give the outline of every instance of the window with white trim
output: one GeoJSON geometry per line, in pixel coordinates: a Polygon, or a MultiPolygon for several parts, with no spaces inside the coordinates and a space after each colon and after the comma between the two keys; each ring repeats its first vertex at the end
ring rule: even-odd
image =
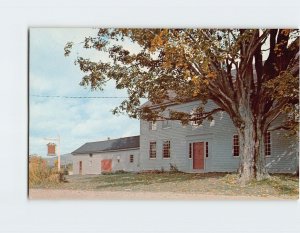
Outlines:
{"type": "Polygon", "coordinates": [[[162,123],[162,128],[164,129],[171,128],[171,121],[169,120],[163,120],[162,123]]]}
{"type": "Polygon", "coordinates": [[[233,156],[237,157],[238,155],[239,157],[239,138],[237,134],[233,135],[233,148],[232,150],[233,156]]]}
{"type": "Polygon", "coordinates": [[[168,140],[164,141],[163,142],[163,158],[170,158],[170,141],[168,140]]]}
{"type": "Polygon", "coordinates": [[[151,121],[149,123],[149,130],[156,130],[157,128],[157,122],[151,121]]]}
{"type": "Polygon", "coordinates": [[[264,138],[264,144],[265,152],[265,156],[271,156],[271,135],[269,131],[265,133],[264,138]]]}
{"type": "Polygon", "coordinates": [[[150,142],[149,145],[149,157],[152,158],[156,158],[156,142],[154,141],[152,142],[150,142]]]}

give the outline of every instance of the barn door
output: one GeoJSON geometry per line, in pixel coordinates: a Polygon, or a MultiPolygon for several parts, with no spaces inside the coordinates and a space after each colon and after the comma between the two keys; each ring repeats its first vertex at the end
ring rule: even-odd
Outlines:
{"type": "Polygon", "coordinates": [[[101,163],[101,172],[111,172],[112,168],[112,160],[110,159],[104,159],[106,160],[102,160],[101,163]]]}
{"type": "Polygon", "coordinates": [[[204,169],[204,142],[197,142],[193,144],[193,169],[204,169]]]}

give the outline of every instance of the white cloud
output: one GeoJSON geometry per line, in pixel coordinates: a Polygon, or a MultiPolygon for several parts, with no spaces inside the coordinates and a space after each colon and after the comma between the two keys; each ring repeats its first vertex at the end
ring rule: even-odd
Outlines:
{"type": "MultiPolygon", "coordinates": [[[[46,141],[42,138],[49,137],[55,137],[59,134],[61,138],[61,153],[67,153],[71,152],[86,142],[90,141],[105,140],[107,137],[116,138],[135,135],[139,135],[139,121],[131,119],[126,115],[115,116],[110,112],[114,107],[118,106],[123,99],[76,99],[54,98],[41,98],[30,96],[30,153],[46,154],[46,141]]],[[[97,60],[100,59],[108,59],[106,55],[100,54],[91,50],[77,49],[70,57],[66,58],[63,55],[63,47],[67,41],[73,41],[78,42],[83,40],[85,35],[89,35],[91,31],[95,32],[95,30],[87,29],[31,29],[30,34],[31,45],[30,56],[30,94],[47,95],[76,96],[127,96],[126,90],[116,90],[114,81],[109,81],[102,92],[93,92],[78,85],[83,75],[79,68],[73,63],[78,51],[82,52],[81,55],[97,60]]],[[[132,45],[131,50],[136,51],[139,49],[132,45]]]]}
{"type": "MultiPolygon", "coordinates": [[[[30,108],[30,134],[37,135],[36,138],[52,137],[60,134],[62,139],[62,153],[67,153],[73,151],[80,145],[88,141],[104,140],[108,137],[115,138],[139,134],[139,124],[138,120],[129,119],[127,115],[115,116],[109,111],[118,104],[114,101],[110,102],[105,99],[82,101],[77,99],[73,100],[59,99],[51,99],[39,102],[35,101],[32,102],[30,108]]],[[[34,148],[36,148],[40,154],[45,153],[45,141],[37,140],[30,142],[31,153],[35,153],[34,148]]]]}

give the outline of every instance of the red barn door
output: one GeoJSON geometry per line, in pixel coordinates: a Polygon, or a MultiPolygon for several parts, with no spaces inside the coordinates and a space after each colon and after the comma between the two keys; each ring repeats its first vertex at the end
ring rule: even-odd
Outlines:
{"type": "Polygon", "coordinates": [[[104,159],[106,160],[102,160],[101,163],[101,172],[111,172],[112,168],[112,160],[110,159],[104,159]]]}

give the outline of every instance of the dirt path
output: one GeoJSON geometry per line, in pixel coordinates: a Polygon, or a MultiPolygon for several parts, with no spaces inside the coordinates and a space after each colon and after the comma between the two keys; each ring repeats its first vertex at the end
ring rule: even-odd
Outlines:
{"type": "Polygon", "coordinates": [[[47,200],[59,199],[72,200],[76,199],[81,200],[91,200],[95,199],[102,200],[271,200],[294,199],[289,196],[285,197],[276,197],[268,196],[264,197],[250,196],[233,196],[219,195],[215,195],[196,193],[184,193],[162,192],[152,192],[114,191],[91,191],[83,190],[85,191],[77,190],[66,190],[44,189],[30,189],[29,194],[29,199],[34,200],[38,200],[43,199],[47,200]]]}

